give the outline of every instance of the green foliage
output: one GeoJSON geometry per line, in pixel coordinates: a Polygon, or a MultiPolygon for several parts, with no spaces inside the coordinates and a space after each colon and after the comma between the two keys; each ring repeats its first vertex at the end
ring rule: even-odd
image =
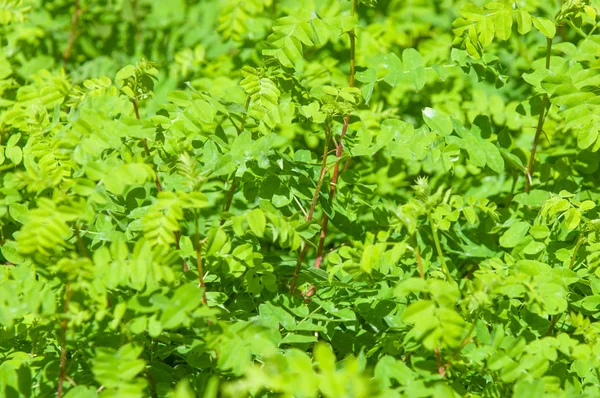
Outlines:
{"type": "Polygon", "coordinates": [[[0,396],[13,397],[387,397],[596,397],[600,388],[600,143],[599,4],[598,0],[528,1],[223,0],[185,1],[0,0],[0,327],[0,396]]]}

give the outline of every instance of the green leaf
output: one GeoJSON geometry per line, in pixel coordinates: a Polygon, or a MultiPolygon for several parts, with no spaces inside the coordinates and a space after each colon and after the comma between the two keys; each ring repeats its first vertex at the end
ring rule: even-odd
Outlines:
{"type": "Polygon", "coordinates": [[[495,34],[498,39],[503,40],[508,40],[512,33],[512,21],[513,23],[511,12],[508,10],[500,10],[493,14],[493,19],[495,34]]]}
{"type": "Polygon", "coordinates": [[[416,50],[412,48],[408,48],[403,51],[402,58],[403,65],[405,71],[407,71],[406,77],[414,86],[417,91],[422,89],[425,85],[426,81],[425,67],[424,66],[422,57],[420,53],[416,50]]]}
{"type": "Polygon", "coordinates": [[[593,145],[598,139],[599,133],[598,125],[593,125],[591,126],[585,126],[579,130],[577,137],[577,144],[580,149],[586,149],[593,145]]]}
{"type": "Polygon", "coordinates": [[[405,73],[403,65],[400,59],[397,55],[393,53],[389,53],[383,57],[383,61],[382,65],[384,69],[388,72],[382,79],[391,86],[394,87],[402,81],[405,77],[405,73]]]}
{"type": "Polygon", "coordinates": [[[508,248],[512,248],[521,242],[526,235],[530,227],[529,223],[521,221],[523,222],[517,222],[511,225],[504,233],[500,238],[499,242],[501,246],[508,248]]]}
{"type": "Polygon", "coordinates": [[[568,230],[572,230],[578,227],[580,223],[581,219],[581,215],[579,210],[574,208],[571,208],[566,211],[565,216],[565,222],[568,230]]]}
{"type": "Polygon", "coordinates": [[[4,151],[5,156],[14,164],[16,165],[20,164],[23,157],[22,151],[20,147],[13,146],[11,147],[6,147],[4,151]]]}
{"type": "Polygon", "coordinates": [[[486,162],[487,166],[491,168],[494,171],[499,174],[503,173],[505,169],[504,160],[499,150],[495,145],[487,141],[485,141],[481,144],[486,156],[486,162]]]}
{"type": "Polygon", "coordinates": [[[494,21],[494,17],[486,16],[478,20],[477,29],[477,36],[483,47],[488,47],[493,41],[495,32],[494,21]]]}
{"type": "Polygon", "coordinates": [[[475,165],[479,167],[484,167],[486,164],[486,153],[484,147],[476,137],[469,135],[463,139],[464,141],[465,148],[469,154],[469,158],[471,162],[475,165]]]}
{"type": "Polygon", "coordinates": [[[528,12],[521,9],[518,9],[514,11],[516,18],[518,28],[518,32],[523,35],[527,33],[531,30],[532,26],[532,17],[528,12]]]}
{"type": "Polygon", "coordinates": [[[537,380],[521,380],[516,383],[514,391],[513,398],[529,398],[537,396],[544,396],[544,384],[543,380],[539,379],[537,380]]]}
{"type": "Polygon", "coordinates": [[[425,108],[422,110],[423,118],[424,120],[431,129],[435,131],[444,136],[450,135],[453,130],[453,125],[450,117],[432,108],[425,108]]]}
{"type": "Polygon", "coordinates": [[[254,209],[247,214],[248,223],[250,228],[255,235],[262,238],[264,236],[264,232],[266,227],[266,219],[265,215],[261,209],[254,209]]]}
{"type": "Polygon", "coordinates": [[[93,387],[81,386],[77,386],[67,391],[63,398],[95,398],[98,396],[97,389],[93,387]]]}
{"type": "Polygon", "coordinates": [[[192,398],[196,397],[196,395],[190,385],[189,381],[186,379],[182,379],[177,385],[175,389],[171,395],[169,396],[172,398],[192,398]]]}
{"type": "Polygon", "coordinates": [[[377,80],[377,71],[373,68],[367,68],[364,72],[360,72],[356,74],[356,79],[361,82],[366,83],[362,90],[363,97],[366,104],[368,104],[374,89],[374,86],[377,80]]]}
{"type": "Polygon", "coordinates": [[[543,35],[550,39],[554,37],[556,33],[556,27],[554,23],[550,20],[546,18],[540,17],[533,17],[532,21],[535,28],[539,30],[543,35]]]}

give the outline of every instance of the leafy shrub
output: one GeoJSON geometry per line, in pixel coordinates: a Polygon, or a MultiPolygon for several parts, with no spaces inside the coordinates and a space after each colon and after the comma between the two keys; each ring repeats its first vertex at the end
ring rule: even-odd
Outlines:
{"type": "Polygon", "coordinates": [[[120,0],[0,0],[0,171],[1,276],[0,281],[0,396],[118,397],[267,396],[298,397],[596,397],[600,388],[600,222],[597,205],[600,199],[600,69],[599,1],[514,1],[284,0],[120,0]]]}

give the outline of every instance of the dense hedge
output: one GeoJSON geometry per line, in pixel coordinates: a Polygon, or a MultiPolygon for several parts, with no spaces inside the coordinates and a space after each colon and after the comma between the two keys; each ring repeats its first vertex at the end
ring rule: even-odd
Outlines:
{"type": "Polygon", "coordinates": [[[0,396],[13,397],[329,397],[597,397],[600,390],[600,219],[597,212],[600,199],[600,0],[463,1],[449,0],[0,0],[0,262],[0,396]]]}

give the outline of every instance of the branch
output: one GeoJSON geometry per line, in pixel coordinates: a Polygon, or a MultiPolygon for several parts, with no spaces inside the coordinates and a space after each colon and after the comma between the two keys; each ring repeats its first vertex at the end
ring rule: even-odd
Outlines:
{"type": "Polygon", "coordinates": [[[578,236],[576,245],[572,254],[569,266],[569,269],[572,269],[576,260],[577,255],[579,250],[581,246],[584,242],[585,241],[585,237],[583,236],[585,231],[585,228],[583,228],[578,236]]]}
{"type": "Polygon", "coordinates": [[[65,297],[63,307],[63,313],[65,314],[65,318],[60,322],[61,332],[60,342],[61,350],[60,361],[58,386],[57,393],[57,398],[62,398],[64,379],[65,381],[66,375],[67,345],[66,335],[68,327],[68,319],[66,316],[69,307],[69,303],[72,291],[70,286],[68,282],[66,286],[65,297]]]}
{"type": "MultiPolygon", "coordinates": [[[[525,191],[528,192],[530,191],[532,183],[532,175],[536,152],[539,140],[540,135],[543,130],[544,121],[547,114],[546,109],[549,105],[549,98],[546,93],[543,98],[533,143],[528,164],[526,171],[526,184],[525,191]]],[[[546,57],[546,69],[550,69],[550,61],[552,45],[552,39],[548,38],[547,37],[546,57]]]]}
{"type": "Polygon", "coordinates": [[[432,232],[434,240],[436,251],[440,260],[442,270],[448,280],[452,280],[449,270],[445,261],[439,238],[438,230],[430,214],[428,214],[428,218],[432,232]]]}
{"type": "Polygon", "coordinates": [[[473,332],[475,328],[475,322],[473,322],[467,334],[464,338],[459,346],[452,355],[450,359],[454,359],[461,351],[471,340],[471,335],[473,332]]]}
{"type": "Polygon", "coordinates": [[[545,335],[546,336],[550,336],[552,333],[556,325],[556,324],[562,315],[562,313],[558,314],[556,314],[552,316],[550,322],[549,327],[545,335]]]}
{"type": "MultiPolygon", "coordinates": [[[[320,268],[324,258],[324,253],[323,253],[325,237],[326,237],[328,224],[330,218],[325,214],[323,218],[321,232],[318,245],[317,252],[317,257],[315,261],[314,268],[320,268]]],[[[305,296],[307,300],[314,294],[315,290],[314,285],[311,285],[305,296]]]]}
{"type": "MultiPolygon", "coordinates": [[[[226,198],[227,196],[226,202],[223,209],[223,213],[229,211],[232,201],[234,193],[235,195],[236,181],[235,172],[232,179],[231,187],[228,192],[226,198]]],[[[238,130],[238,134],[240,134],[244,131],[247,118],[247,114],[251,101],[251,97],[248,95],[244,107],[247,113],[244,113],[240,127],[238,130]]],[[[220,226],[225,222],[221,215],[220,226]]]]}
{"type": "MultiPolygon", "coordinates": [[[[135,98],[131,99],[137,120],[141,120],[139,112],[138,104],[137,100],[135,98]]],[[[158,175],[158,170],[155,170],[155,185],[158,192],[162,192],[163,188],[160,182],[158,175]]],[[[175,231],[174,233],[176,249],[180,251],[180,238],[181,236],[179,231],[175,231]]],[[[142,141],[144,147],[145,153],[148,159],[151,160],[151,156],[147,142],[146,138],[143,138],[142,141]]],[[[184,258],[183,263],[183,269],[185,273],[190,270],[184,258]]]]}
{"type": "Polygon", "coordinates": [[[204,279],[204,274],[202,261],[201,250],[201,246],[202,244],[199,238],[199,226],[198,219],[199,219],[197,210],[194,210],[195,235],[197,268],[199,283],[200,288],[201,286],[202,292],[202,300],[203,304],[207,304],[206,289],[204,279]]]}
{"type": "Polygon", "coordinates": [[[434,350],[438,368],[438,372],[442,377],[446,377],[446,369],[443,363],[440,352],[439,347],[436,346],[434,350]]]}
{"type": "Polygon", "coordinates": [[[304,247],[301,249],[296,265],[295,269],[290,286],[290,294],[294,293],[296,289],[297,281],[299,274],[302,262],[308,250],[309,246],[308,244],[304,243],[304,247]]]}
{"type": "Polygon", "coordinates": [[[415,254],[419,272],[421,278],[424,279],[425,279],[424,269],[423,268],[422,259],[418,245],[418,241],[417,240],[415,247],[415,254]]]}
{"type": "Polygon", "coordinates": [[[78,22],[80,15],[84,12],[80,8],[80,0],[75,0],[75,10],[72,17],[71,30],[69,36],[68,43],[67,47],[63,53],[63,68],[65,68],[71,55],[73,46],[75,41],[76,30],[78,22]]]}
{"type": "Polygon", "coordinates": [[[322,159],[321,169],[319,177],[309,211],[306,217],[306,221],[312,221],[313,215],[315,208],[326,172],[327,157],[329,149],[329,144],[331,128],[331,123],[328,123],[326,130],[324,148],[322,159]]]}
{"type": "MultiPolygon", "coordinates": [[[[339,143],[336,149],[336,161],[330,186],[330,200],[333,201],[335,197],[337,181],[339,176],[339,170],[340,162],[343,152],[343,139],[347,132],[350,118],[349,114],[345,116],[339,143]]],[[[314,268],[320,268],[324,257],[323,252],[324,242],[326,237],[329,218],[327,214],[323,215],[321,231],[314,268]]],[[[356,37],[354,28],[349,32],[350,42],[350,69],[349,86],[354,88],[355,70],[356,37]]],[[[351,0],[351,17],[354,17],[356,8],[356,0],[351,0]]],[[[306,294],[307,298],[314,294],[314,284],[306,294]]]]}
{"type": "MultiPolygon", "coordinates": [[[[235,193],[236,183],[236,179],[234,174],[230,188],[228,191],[226,198],[226,203],[225,203],[223,208],[223,212],[228,212],[231,206],[233,197],[235,193]]],[[[220,224],[222,226],[225,221],[225,219],[221,217],[220,224]]]]}

